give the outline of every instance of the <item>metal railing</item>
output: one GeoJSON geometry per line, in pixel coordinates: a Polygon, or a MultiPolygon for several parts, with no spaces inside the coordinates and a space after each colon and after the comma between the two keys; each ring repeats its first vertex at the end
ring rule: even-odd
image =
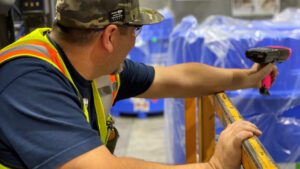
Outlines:
{"type": "MultiPolygon", "coordinates": [[[[216,140],[215,137],[215,111],[218,116],[224,127],[225,127],[229,124],[234,122],[234,121],[243,119],[243,118],[225,93],[219,93],[211,96],[206,96],[199,98],[191,98],[185,100],[185,108],[186,140],[186,159],[187,163],[203,162],[207,162],[212,156],[214,152],[216,140]]],[[[242,147],[242,165],[244,169],[278,169],[278,168],[269,154],[256,136],[244,141],[242,147]]]]}

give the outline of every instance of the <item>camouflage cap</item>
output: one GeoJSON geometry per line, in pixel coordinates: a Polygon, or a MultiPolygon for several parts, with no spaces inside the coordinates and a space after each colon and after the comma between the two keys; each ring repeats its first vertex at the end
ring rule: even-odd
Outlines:
{"type": "Polygon", "coordinates": [[[152,9],[140,8],[139,5],[139,0],[57,0],[56,9],[56,22],[64,26],[69,27],[89,29],[99,28],[103,28],[110,24],[123,25],[141,25],[152,24],[160,22],[163,20],[163,16],[158,12],[152,9]]]}

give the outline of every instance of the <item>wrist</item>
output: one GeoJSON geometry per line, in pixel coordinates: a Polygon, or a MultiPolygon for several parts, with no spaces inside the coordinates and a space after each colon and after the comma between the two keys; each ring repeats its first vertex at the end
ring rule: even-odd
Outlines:
{"type": "Polygon", "coordinates": [[[219,161],[220,160],[218,160],[213,156],[209,161],[207,164],[208,164],[211,169],[221,169],[222,167],[220,166],[222,166],[219,161]]]}
{"type": "Polygon", "coordinates": [[[254,87],[253,83],[252,85],[252,81],[249,77],[250,72],[251,73],[248,69],[233,69],[232,74],[232,89],[234,90],[238,89],[242,89],[247,88],[254,87]]]}

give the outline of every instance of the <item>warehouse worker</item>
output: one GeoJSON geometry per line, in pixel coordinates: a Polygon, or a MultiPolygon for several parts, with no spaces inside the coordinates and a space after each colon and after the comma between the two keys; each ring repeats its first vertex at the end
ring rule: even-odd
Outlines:
{"type": "Polygon", "coordinates": [[[239,168],[241,161],[241,145],[242,141],[253,136],[262,134],[251,122],[239,121],[226,128],[220,136],[214,155],[208,163],[174,166],[152,163],[130,158],[116,157],[112,154],[118,134],[113,125],[113,121],[109,114],[109,107],[116,101],[134,96],[149,98],[176,97],[189,97],[205,95],[226,90],[257,87],[264,76],[271,72],[276,76],[276,69],[272,64],[259,69],[255,64],[251,69],[221,69],[197,63],[189,63],[166,67],[152,67],[130,61],[125,58],[134,45],[135,39],[143,25],[160,22],[163,18],[158,12],[150,9],[140,9],[138,0],[58,0],[56,18],[53,29],[45,28],[36,30],[0,51],[0,100],[1,106],[0,117],[0,162],[3,168],[29,168],[94,169],[98,168],[109,169],[201,169],[218,168],[232,169],[239,168]]]}

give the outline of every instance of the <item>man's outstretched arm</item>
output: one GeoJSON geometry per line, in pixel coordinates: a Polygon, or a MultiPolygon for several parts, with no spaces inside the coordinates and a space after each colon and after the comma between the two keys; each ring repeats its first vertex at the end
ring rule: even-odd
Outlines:
{"type": "Polygon", "coordinates": [[[228,126],[221,134],[214,155],[208,163],[199,163],[195,164],[179,165],[175,166],[149,162],[144,161],[131,158],[116,157],[109,152],[105,146],[101,146],[90,151],[68,162],[60,167],[60,169],[122,169],[239,169],[241,164],[241,149],[242,141],[255,135],[260,135],[261,133],[256,126],[249,122],[243,121],[238,121],[228,126]]]}
{"type": "Polygon", "coordinates": [[[275,78],[278,73],[275,65],[271,64],[261,68],[255,63],[252,68],[248,69],[227,69],[214,67],[207,65],[199,63],[185,63],[167,67],[155,67],[155,77],[153,82],[149,89],[139,97],[153,98],[174,97],[180,98],[185,97],[193,97],[207,95],[227,90],[231,90],[249,88],[255,88],[259,87],[263,78],[268,74],[272,72],[275,78]]]}
{"type": "Polygon", "coordinates": [[[207,163],[205,164],[194,164],[183,166],[169,166],[157,163],[148,162],[132,158],[119,157],[113,156],[105,146],[101,146],[80,156],[72,160],[61,167],[60,169],[174,169],[208,169],[212,169],[207,163]]]}

